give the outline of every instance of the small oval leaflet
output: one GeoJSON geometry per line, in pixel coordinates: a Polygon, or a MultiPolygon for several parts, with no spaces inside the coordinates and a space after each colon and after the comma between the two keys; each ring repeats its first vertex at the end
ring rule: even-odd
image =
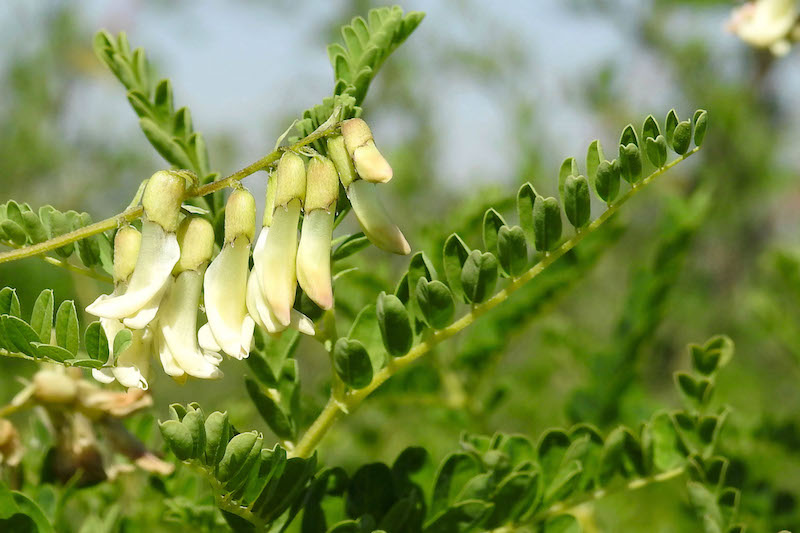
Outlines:
{"type": "Polygon", "coordinates": [[[338,376],[348,385],[354,389],[360,389],[366,387],[372,381],[373,369],[371,361],[366,349],[361,342],[343,337],[338,339],[334,347],[333,354],[334,366],[338,376]]]}

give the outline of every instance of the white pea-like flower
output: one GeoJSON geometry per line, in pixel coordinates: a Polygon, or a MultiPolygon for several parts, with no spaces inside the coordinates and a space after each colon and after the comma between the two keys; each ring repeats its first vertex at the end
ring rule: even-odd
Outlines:
{"type": "Polygon", "coordinates": [[[728,28],[745,42],[755,47],[769,49],[774,55],[784,55],[790,50],[793,30],[797,26],[798,14],[796,0],[755,0],[735,9],[729,21],[728,28]]]}
{"type": "Polygon", "coordinates": [[[151,177],[145,189],[142,201],[144,212],[142,227],[141,244],[133,270],[123,292],[101,296],[86,308],[87,313],[103,318],[122,320],[125,326],[135,329],[143,328],[154,318],[157,312],[173,267],[179,260],[180,250],[175,233],[179,225],[180,207],[187,181],[187,173],[161,170],[151,177]]]}
{"type": "Polygon", "coordinates": [[[356,173],[352,160],[345,145],[345,140],[341,135],[329,139],[327,143],[328,149],[328,154],[335,166],[357,219],[364,233],[371,243],[382,250],[401,255],[407,255],[412,250],[401,231],[389,216],[377,195],[376,184],[359,177],[356,173]]]}
{"type": "Polygon", "coordinates": [[[278,334],[289,326],[305,334],[313,336],[315,332],[313,321],[295,309],[290,309],[288,325],[283,324],[276,316],[272,310],[266,298],[260,282],[261,275],[268,252],[266,245],[269,228],[265,226],[260,233],[253,250],[253,267],[247,282],[246,305],[250,316],[258,326],[264,329],[271,334],[278,334]]]}
{"type": "Polygon", "coordinates": [[[222,372],[217,368],[222,358],[218,353],[203,349],[198,345],[197,316],[204,274],[213,252],[214,232],[210,223],[201,217],[187,217],[181,224],[178,230],[178,240],[180,247],[180,258],[174,269],[159,309],[154,328],[154,343],[164,369],[167,374],[180,381],[189,376],[205,379],[214,379],[222,377],[222,372]]]}
{"type": "Polygon", "coordinates": [[[323,309],[330,309],[333,305],[333,297],[330,262],[332,233],[338,196],[338,177],[335,167],[329,159],[317,156],[309,162],[307,173],[307,187],[304,208],[304,216],[296,263],[297,279],[300,286],[310,299],[323,309]]]}
{"type": "Polygon", "coordinates": [[[224,352],[238,360],[248,357],[251,345],[255,323],[248,313],[246,303],[247,283],[249,268],[250,247],[254,238],[256,209],[254,197],[246,190],[238,189],[233,192],[227,201],[225,215],[225,238],[223,248],[207,269],[204,280],[204,295],[205,307],[208,323],[201,328],[198,336],[201,347],[208,350],[224,352]]]}
{"type": "MultiPolygon", "coordinates": [[[[149,371],[151,333],[146,329],[133,331],[131,344],[114,360],[110,358],[106,366],[98,369],[92,369],[92,374],[95,379],[104,383],[110,383],[116,380],[126,387],[134,387],[146,390],[148,385],[146,377],[149,371]]],[[[142,236],[133,226],[124,226],[117,231],[114,242],[114,264],[113,275],[115,288],[112,295],[123,294],[134,271],[141,244],[142,236]]],[[[108,340],[109,352],[113,354],[113,346],[117,333],[125,329],[121,320],[112,318],[101,318],[100,323],[108,340]]]]}
{"type": "Polygon", "coordinates": [[[282,156],[270,187],[274,187],[274,203],[266,205],[265,228],[259,238],[265,238],[265,252],[259,263],[252,271],[259,275],[258,282],[268,305],[278,322],[285,327],[291,323],[291,311],[294,305],[297,281],[296,274],[296,261],[298,241],[298,225],[306,190],[306,174],[305,165],[301,157],[288,151],[282,156]]]}

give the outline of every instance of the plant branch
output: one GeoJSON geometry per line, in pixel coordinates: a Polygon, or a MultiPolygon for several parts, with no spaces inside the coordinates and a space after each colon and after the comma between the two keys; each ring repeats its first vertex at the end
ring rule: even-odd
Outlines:
{"type": "Polygon", "coordinates": [[[595,501],[610,495],[626,491],[633,491],[655,483],[667,482],[684,474],[687,468],[683,466],[646,477],[634,479],[620,486],[608,489],[599,489],[571,500],[556,503],[536,514],[528,520],[523,520],[522,523],[537,524],[544,522],[551,517],[566,513],[574,508],[586,503],[595,501]]]}
{"type": "MultiPolygon", "coordinates": [[[[111,277],[97,272],[91,269],[70,263],[68,261],[49,256],[41,256],[42,260],[52,265],[60,267],[77,274],[83,275],[96,280],[108,283],[112,283],[113,281],[111,277]]],[[[10,242],[4,240],[0,240],[0,244],[12,248],[19,249],[19,247],[10,242]]]]}
{"type": "Polygon", "coordinates": [[[622,205],[661,175],[699,150],[698,146],[682,156],[655,171],[631,188],[596,219],[585,228],[579,231],[555,250],[546,254],[539,262],[518,277],[511,280],[508,285],[484,302],[473,306],[472,309],[446,328],[435,331],[424,341],[416,345],[404,356],[392,359],[386,366],[375,374],[370,384],[361,389],[349,392],[342,402],[329,401],[295,448],[294,455],[302,457],[309,457],[329,429],[342,415],[345,411],[351,412],[369,395],[397,372],[403,369],[424,355],[436,345],[449,338],[471,325],[476,319],[508,299],[514,292],[543,272],[546,268],[572,249],[586,237],[597,229],[617,212],[622,205]]]}
{"type": "MultiPolygon", "coordinates": [[[[128,209],[114,216],[40,243],[10,251],[0,253],[0,264],[16,260],[39,255],[63,246],[115,228],[132,221],[142,216],[143,210],[142,206],[135,206],[128,209]]],[[[186,197],[199,197],[208,195],[234,185],[244,178],[261,170],[265,170],[276,164],[285,151],[295,151],[321,138],[331,135],[338,130],[340,123],[336,123],[326,128],[316,131],[309,135],[286,147],[280,147],[264,157],[227,177],[205,185],[191,189],[187,193],[186,197]]]]}

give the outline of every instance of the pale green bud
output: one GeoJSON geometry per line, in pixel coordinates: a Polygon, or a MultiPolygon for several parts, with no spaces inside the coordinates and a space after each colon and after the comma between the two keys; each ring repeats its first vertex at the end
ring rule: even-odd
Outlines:
{"type": "Polygon", "coordinates": [[[304,201],[306,190],[306,173],[304,161],[300,156],[291,152],[286,152],[281,158],[278,164],[276,172],[276,188],[275,207],[284,206],[295,199],[299,199],[301,203],[304,201]]]}
{"type": "Polygon", "coordinates": [[[126,225],[119,229],[116,234],[114,242],[113,272],[115,283],[127,281],[132,274],[136,265],[139,253],[142,237],[140,232],[132,226],[126,225]]]}
{"type": "Polygon", "coordinates": [[[347,189],[353,181],[357,179],[353,163],[349,155],[345,146],[345,139],[341,136],[337,136],[328,139],[327,144],[329,157],[333,162],[339,175],[342,185],[347,189]]]}
{"type": "Polygon", "coordinates": [[[307,185],[304,209],[307,214],[316,209],[323,209],[327,211],[334,209],[338,198],[339,186],[338,176],[335,166],[329,159],[322,157],[313,157],[309,163],[307,173],[307,185]]]}
{"type": "Polygon", "coordinates": [[[187,182],[184,173],[173,171],[158,171],[150,178],[143,194],[142,203],[145,213],[148,219],[158,224],[168,232],[176,232],[179,223],[180,207],[183,200],[187,182]]]}
{"type": "Polygon", "coordinates": [[[225,243],[233,242],[238,236],[244,236],[252,243],[255,233],[256,204],[253,195],[245,189],[236,189],[231,194],[227,200],[225,213],[225,243]]]}
{"type": "Polygon", "coordinates": [[[198,270],[212,258],[215,239],[214,231],[210,222],[202,217],[191,216],[184,219],[177,231],[177,237],[180,248],[180,258],[172,271],[174,275],[189,270],[198,270]]]}
{"type": "Polygon", "coordinates": [[[392,168],[376,147],[370,128],[362,119],[355,118],[342,122],[341,129],[347,151],[352,160],[356,171],[361,178],[374,183],[384,183],[391,180],[393,173],[392,168]]]}

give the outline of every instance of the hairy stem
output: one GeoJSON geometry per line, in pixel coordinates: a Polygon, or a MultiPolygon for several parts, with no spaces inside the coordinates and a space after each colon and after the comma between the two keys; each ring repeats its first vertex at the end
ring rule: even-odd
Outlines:
{"type": "Polygon", "coordinates": [[[449,338],[471,325],[476,319],[508,299],[513,293],[537,276],[553,263],[569,251],[616,213],[623,204],[668,170],[698,151],[697,147],[655,171],[631,188],[596,219],[553,251],[546,254],[543,259],[517,278],[513,278],[506,286],[486,301],[473,306],[472,309],[446,328],[434,332],[422,342],[416,345],[404,356],[392,359],[386,366],[375,374],[370,384],[364,388],[349,392],[341,402],[329,401],[295,448],[294,455],[302,457],[309,457],[329,429],[346,412],[351,412],[369,395],[397,372],[403,369],[424,355],[436,345],[449,338]]]}
{"type": "MultiPolygon", "coordinates": [[[[115,228],[125,223],[130,222],[142,216],[144,210],[140,205],[129,208],[117,215],[40,243],[10,251],[0,253],[0,263],[8,262],[38,255],[63,246],[115,228]]],[[[200,197],[208,195],[234,185],[244,178],[258,171],[267,169],[277,163],[284,152],[297,150],[319,139],[330,135],[336,132],[339,126],[339,121],[329,127],[315,132],[287,147],[280,147],[264,157],[242,169],[220,180],[187,191],[187,197],[200,197]]]]}

